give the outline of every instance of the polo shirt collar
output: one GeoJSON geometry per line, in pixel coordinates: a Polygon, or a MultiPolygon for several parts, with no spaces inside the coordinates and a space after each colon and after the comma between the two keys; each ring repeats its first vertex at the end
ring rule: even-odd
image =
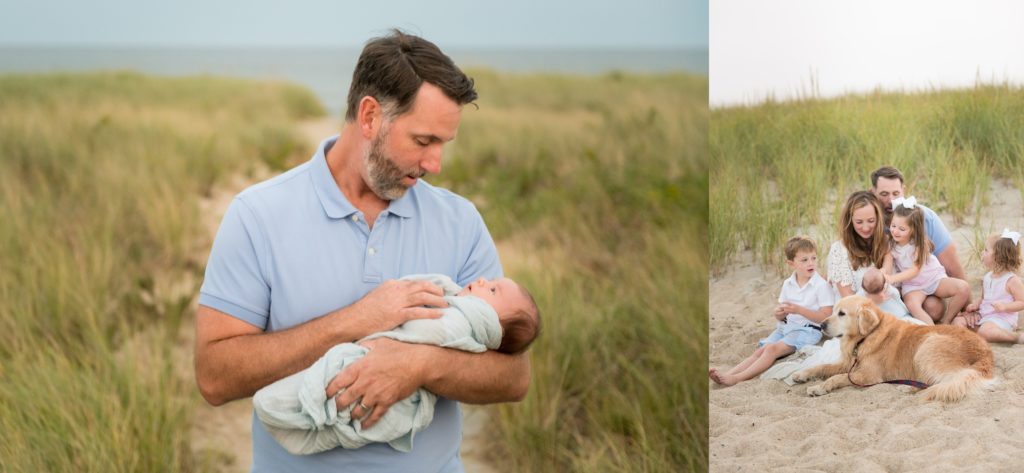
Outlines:
{"type": "MultiPolygon", "coordinates": [[[[334,219],[340,219],[349,217],[358,211],[347,199],[335,181],[326,160],[326,151],[334,145],[340,135],[334,135],[321,143],[312,159],[311,170],[311,178],[317,195],[328,217],[334,219]]],[[[415,199],[414,195],[422,184],[419,182],[411,188],[399,199],[391,201],[386,211],[394,215],[405,218],[412,217],[415,213],[415,199]]]]}
{"type": "Polygon", "coordinates": [[[799,286],[795,272],[783,283],[791,286],[795,289],[799,291],[805,290],[807,288],[812,286],[812,283],[814,283],[816,278],[821,278],[816,270],[815,272],[809,279],[807,283],[804,287],[799,286]]]}
{"type": "Polygon", "coordinates": [[[784,285],[788,285],[793,287],[797,289],[799,289],[799,285],[797,283],[796,276],[795,272],[790,274],[792,275],[784,281],[784,285]]]}
{"type": "Polygon", "coordinates": [[[414,195],[422,185],[419,179],[412,188],[408,189],[402,197],[396,200],[391,201],[387,209],[388,212],[394,215],[404,218],[408,218],[413,216],[415,212],[415,197],[414,195]]]}
{"type": "Polygon", "coordinates": [[[357,212],[356,208],[347,200],[334,180],[326,160],[326,150],[334,145],[339,135],[335,135],[322,141],[312,159],[310,176],[317,195],[328,217],[334,219],[345,218],[357,212]]]}

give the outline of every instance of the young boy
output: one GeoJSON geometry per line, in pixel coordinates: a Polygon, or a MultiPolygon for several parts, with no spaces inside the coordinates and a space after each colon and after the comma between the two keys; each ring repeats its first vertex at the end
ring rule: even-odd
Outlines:
{"type": "MultiPolygon", "coordinates": [[[[338,410],[334,397],[341,393],[326,393],[327,386],[337,373],[363,356],[368,350],[357,343],[343,343],[335,346],[309,368],[275,382],[257,391],[253,398],[256,414],[267,430],[285,449],[294,454],[311,454],[339,447],[353,449],[374,442],[387,443],[400,452],[411,451],[414,434],[425,428],[433,418],[436,395],[420,388],[412,395],[392,405],[376,425],[364,430],[359,419],[352,415],[352,406],[338,410]]],[[[496,280],[479,279],[462,288],[445,275],[409,275],[401,279],[423,279],[442,287],[448,305],[440,318],[412,320],[390,331],[373,334],[362,340],[385,337],[409,343],[422,343],[473,352],[482,352],[489,349],[511,354],[524,352],[537,336],[540,329],[539,311],[531,295],[522,286],[507,278],[496,280]]]]}
{"type": "Polygon", "coordinates": [[[816,344],[822,337],[819,323],[831,315],[834,296],[831,286],[817,272],[816,244],[808,236],[796,236],[787,241],[785,248],[786,263],[794,272],[784,283],[778,300],[779,304],[772,313],[778,321],[775,331],[768,337],[760,341],[759,346],[751,356],[725,373],[713,368],[709,370],[709,377],[717,384],[728,386],[750,379],[766,371],[777,359],[793,353],[805,345],[816,344]]]}

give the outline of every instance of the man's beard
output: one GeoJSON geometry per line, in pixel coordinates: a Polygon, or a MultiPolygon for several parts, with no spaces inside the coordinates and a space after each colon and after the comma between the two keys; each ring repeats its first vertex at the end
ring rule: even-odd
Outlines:
{"type": "Polygon", "coordinates": [[[367,184],[374,193],[383,200],[389,201],[396,200],[402,197],[408,189],[401,181],[407,176],[423,177],[424,173],[419,169],[408,171],[401,170],[394,162],[385,155],[384,149],[390,130],[382,129],[380,133],[372,142],[364,157],[368,180],[367,184]]]}

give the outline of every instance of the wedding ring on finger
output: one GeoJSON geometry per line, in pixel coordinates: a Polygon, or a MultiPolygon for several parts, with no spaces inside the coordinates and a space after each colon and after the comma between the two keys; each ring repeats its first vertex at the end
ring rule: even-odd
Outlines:
{"type": "MultiPolygon", "coordinates": [[[[365,405],[360,400],[358,403],[358,407],[362,408],[362,415],[357,418],[360,422],[365,420],[369,417],[372,412],[372,408],[365,405]]],[[[354,412],[353,415],[354,417],[354,412]]]]}

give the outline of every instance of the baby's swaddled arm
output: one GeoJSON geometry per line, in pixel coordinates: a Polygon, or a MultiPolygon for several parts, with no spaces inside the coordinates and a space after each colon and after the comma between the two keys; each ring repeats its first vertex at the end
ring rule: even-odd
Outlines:
{"type": "Polygon", "coordinates": [[[385,337],[410,343],[415,343],[435,345],[441,346],[450,336],[450,331],[443,315],[440,319],[422,319],[412,320],[390,331],[374,334],[365,338],[359,342],[361,344],[365,341],[377,338],[385,337]]]}

